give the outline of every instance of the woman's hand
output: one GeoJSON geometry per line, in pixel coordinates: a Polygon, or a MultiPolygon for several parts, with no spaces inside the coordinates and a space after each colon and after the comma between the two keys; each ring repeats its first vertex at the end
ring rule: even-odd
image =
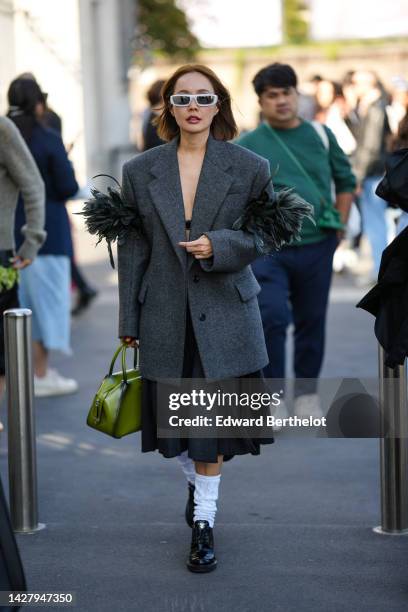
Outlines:
{"type": "Polygon", "coordinates": [[[207,236],[203,235],[197,239],[193,241],[185,242],[179,242],[178,244],[183,247],[185,247],[187,251],[193,254],[196,259],[204,259],[212,257],[213,255],[212,245],[210,240],[207,236]]]}
{"type": "Polygon", "coordinates": [[[127,335],[126,337],[122,337],[120,338],[123,344],[124,344],[129,347],[134,348],[139,348],[139,340],[133,337],[128,337],[127,335]]]}
{"type": "Polygon", "coordinates": [[[23,258],[19,256],[15,256],[11,261],[12,263],[12,267],[15,269],[22,269],[28,266],[32,263],[32,259],[23,259],[23,258]]]}

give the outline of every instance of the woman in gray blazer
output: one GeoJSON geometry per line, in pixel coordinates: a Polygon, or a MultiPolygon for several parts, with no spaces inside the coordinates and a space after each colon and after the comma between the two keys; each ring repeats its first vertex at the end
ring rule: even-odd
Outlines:
{"type": "MultiPolygon", "coordinates": [[[[269,164],[265,159],[235,144],[226,141],[235,137],[237,129],[232,113],[230,94],[211,69],[200,65],[187,65],[178,69],[162,87],[164,105],[158,123],[158,133],[167,143],[143,153],[126,163],[123,169],[122,192],[127,202],[136,208],[142,222],[143,235],[130,235],[118,247],[119,291],[120,304],[119,337],[130,346],[139,346],[142,381],[142,452],[157,450],[165,457],[178,457],[189,482],[189,497],[186,509],[186,520],[193,529],[190,555],[187,564],[191,571],[210,571],[216,567],[212,531],[215,515],[222,460],[237,454],[260,454],[260,443],[273,443],[273,438],[198,439],[186,438],[157,438],[157,384],[161,379],[200,378],[215,380],[240,377],[261,377],[268,360],[257,297],[260,287],[249,265],[258,255],[252,233],[231,228],[250,200],[258,196],[269,179],[269,164]]],[[[273,190],[270,184],[266,190],[273,199],[273,190]]]]}

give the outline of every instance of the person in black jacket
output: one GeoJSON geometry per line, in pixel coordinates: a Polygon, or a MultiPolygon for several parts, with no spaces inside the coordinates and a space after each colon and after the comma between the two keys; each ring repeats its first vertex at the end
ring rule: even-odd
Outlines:
{"type": "MultiPolygon", "coordinates": [[[[27,587],[24,569],[10,519],[7,501],[4,492],[2,482],[0,476],[0,592],[9,591],[26,591],[27,587]]],[[[21,606],[4,606],[0,605],[1,612],[9,612],[19,610],[21,606]]]]}
{"type": "Polygon", "coordinates": [[[361,308],[376,316],[375,333],[378,340],[385,352],[385,365],[392,368],[403,364],[408,352],[408,227],[403,230],[385,250],[382,256],[378,282],[356,306],[361,308]]]}
{"type": "MultiPolygon", "coordinates": [[[[75,316],[81,313],[88,308],[91,303],[96,297],[98,293],[88,282],[75,260],[75,253],[73,253],[70,259],[71,265],[71,278],[78,291],[78,298],[71,315],[75,316]]],[[[37,118],[44,126],[51,129],[56,132],[62,137],[62,119],[48,104],[48,94],[42,91],[43,99],[43,103],[37,110],[37,118]]],[[[24,72],[17,78],[22,79],[28,79],[37,83],[35,76],[30,72],[24,72]]],[[[75,144],[74,143],[71,143],[67,149],[69,154],[75,144]]]]}

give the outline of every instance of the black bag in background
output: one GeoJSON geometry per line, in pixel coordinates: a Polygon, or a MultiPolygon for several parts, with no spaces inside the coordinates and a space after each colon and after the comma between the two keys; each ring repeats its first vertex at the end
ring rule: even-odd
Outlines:
{"type": "MultiPolygon", "coordinates": [[[[1,480],[0,478],[0,591],[26,591],[27,589],[24,571],[10,519],[7,502],[4,493],[1,480]]],[[[0,612],[12,612],[21,608],[19,607],[0,606],[0,612]]]]}
{"type": "Polygon", "coordinates": [[[403,211],[408,212],[408,148],[402,148],[392,153],[387,156],[385,175],[378,185],[375,193],[381,198],[385,200],[392,206],[401,208],[403,211]]]}

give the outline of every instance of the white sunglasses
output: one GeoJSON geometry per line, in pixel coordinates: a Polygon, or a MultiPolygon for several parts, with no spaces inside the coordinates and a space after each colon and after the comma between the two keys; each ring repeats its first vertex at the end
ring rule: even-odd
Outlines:
{"type": "Polygon", "coordinates": [[[210,94],[176,94],[170,96],[170,101],[174,106],[181,107],[186,107],[190,105],[193,99],[198,106],[212,106],[216,104],[218,100],[218,95],[209,93],[210,94]]]}

